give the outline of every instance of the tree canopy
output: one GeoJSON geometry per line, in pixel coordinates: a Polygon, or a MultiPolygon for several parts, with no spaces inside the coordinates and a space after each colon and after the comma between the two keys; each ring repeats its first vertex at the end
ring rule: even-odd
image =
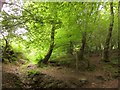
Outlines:
{"type": "MultiPolygon", "coordinates": [[[[104,50],[105,42],[105,38],[107,38],[107,35],[109,27],[109,23],[111,19],[110,8],[110,2],[90,2],[92,3],[84,2],[34,2],[30,1],[32,2],[26,3],[25,2],[23,6],[19,6],[15,4],[6,4],[6,7],[11,7],[11,13],[5,11],[5,9],[1,12],[2,16],[0,20],[2,24],[1,37],[2,44],[0,46],[5,45],[5,40],[7,40],[12,48],[18,51],[22,51],[27,57],[29,59],[32,61],[36,61],[38,62],[44,58],[47,53],[48,52],[52,49],[54,50],[50,53],[52,53],[51,58],[55,58],[66,54],[72,54],[77,50],[79,53],[79,49],[82,47],[83,39],[85,39],[85,44],[84,51],[85,53],[90,52],[92,52],[104,50]],[[53,46],[50,45],[53,44],[53,46]],[[12,7],[15,6],[17,7],[12,7]]],[[[109,46],[110,44],[111,49],[114,49],[118,47],[117,43],[118,41],[118,33],[117,35],[118,29],[118,3],[113,3],[114,22],[111,40],[109,46]]]]}

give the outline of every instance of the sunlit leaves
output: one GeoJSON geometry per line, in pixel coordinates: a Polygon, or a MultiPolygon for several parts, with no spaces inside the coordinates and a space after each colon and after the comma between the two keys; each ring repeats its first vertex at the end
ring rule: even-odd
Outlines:
{"type": "MultiPolygon", "coordinates": [[[[53,24],[55,27],[55,41],[54,54],[58,54],[60,51],[66,54],[66,50],[69,46],[70,42],[73,42],[74,46],[80,47],[81,43],[82,35],[83,31],[87,33],[87,46],[92,50],[94,50],[96,46],[103,46],[104,44],[104,39],[106,38],[108,27],[109,27],[110,17],[109,3],[93,2],[95,3],[79,2],[34,2],[30,1],[32,2],[26,3],[24,5],[24,11],[22,11],[22,16],[18,16],[16,17],[13,15],[9,16],[3,12],[3,16],[2,25],[4,29],[9,29],[13,32],[16,28],[20,27],[21,28],[25,28],[28,32],[20,36],[26,36],[27,38],[26,40],[21,38],[17,34],[17,39],[27,47],[30,47],[26,49],[30,55],[37,55],[31,59],[41,58],[45,55],[48,50],[50,43],[50,35],[53,24]],[[33,51],[32,53],[32,49],[34,49],[33,51]]],[[[117,37],[116,35],[118,19],[117,18],[118,11],[117,10],[117,5],[118,4],[114,3],[114,8],[115,18],[113,34],[113,41],[111,41],[117,43],[117,37]]]]}

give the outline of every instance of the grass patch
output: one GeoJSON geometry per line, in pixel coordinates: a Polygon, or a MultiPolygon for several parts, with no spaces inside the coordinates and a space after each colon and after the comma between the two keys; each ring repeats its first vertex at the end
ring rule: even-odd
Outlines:
{"type": "Polygon", "coordinates": [[[117,61],[120,60],[120,57],[113,57],[112,59],[111,57],[111,62],[110,60],[111,64],[118,65],[119,62],[117,61]]]}
{"type": "Polygon", "coordinates": [[[37,75],[41,72],[34,70],[30,70],[27,72],[27,76],[32,76],[37,75]]]}
{"type": "Polygon", "coordinates": [[[96,69],[96,65],[90,65],[87,69],[87,71],[95,71],[96,69]]]}
{"type": "Polygon", "coordinates": [[[48,64],[45,64],[41,62],[37,63],[37,66],[40,68],[48,67],[48,64]]]}
{"type": "Polygon", "coordinates": [[[119,75],[118,68],[111,65],[112,64],[108,64],[104,66],[104,70],[107,72],[109,72],[113,75],[111,76],[115,78],[119,77],[119,75]]]}

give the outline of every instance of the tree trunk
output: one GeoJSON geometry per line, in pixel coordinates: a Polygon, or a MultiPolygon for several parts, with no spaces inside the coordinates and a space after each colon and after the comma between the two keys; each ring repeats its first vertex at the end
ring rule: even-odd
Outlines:
{"type": "Polygon", "coordinates": [[[9,52],[11,48],[10,47],[8,40],[3,36],[3,37],[5,41],[5,46],[3,48],[2,58],[2,62],[4,62],[4,59],[7,58],[9,62],[11,62],[10,59],[10,54],[9,56],[10,53],[9,52]]]}
{"type": "Polygon", "coordinates": [[[9,45],[8,41],[2,33],[0,34],[2,35],[5,42],[5,47],[3,47],[3,57],[6,56],[6,51],[9,46],[9,45]]]}
{"type": "Polygon", "coordinates": [[[76,72],[78,72],[78,68],[79,66],[78,67],[79,63],[78,60],[79,62],[78,57],[78,53],[79,52],[75,51],[75,55],[76,63],[76,72]]]}
{"type": "Polygon", "coordinates": [[[111,13],[110,22],[109,30],[106,40],[104,50],[104,54],[103,58],[105,62],[110,62],[109,57],[109,47],[112,34],[113,27],[114,21],[114,17],[113,6],[113,2],[110,2],[110,15],[111,13]]]}
{"type": "Polygon", "coordinates": [[[6,55],[6,51],[8,47],[8,43],[7,39],[3,39],[5,40],[5,46],[3,52],[3,56],[6,55]]]}
{"type": "Polygon", "coordinates": [[[54,40],[55,28],[53,24],[51,31],[51,41],[50,46],[48,52],[45,56],[43,60],[41,61],[45,64],[47,64],[47,63],[52,53],[54,46],[54,40]]]}
{"type": "Polygon", "coordinates": [[[120,52],[120,2],[119,0],[118,9],[118,49],[120,52]]]}
{"type": "Polygon", "coordinates": [[[118,56],[120,59],[120,2],[119,0],[118,7],[118,56]]]}
{"type": "Polygon", "coordinates": [[[112,41],[111,43],[110,48],[110,50],[113,50],[114,45],[112,41]]]}
{"type": "Polygon", "coordinates": [[[79,58],[79,60],[83,60],[84,58],[84,53],[86,42],[86,32],[83,32],[82,39],[82,45],[80,49],[79,58]]]}
{"type": "Polygon", "coordinates": [[[68,51],[68,55],[69,54],[73,55],[73,44],[71,40],[69,43],[68,51]]]}

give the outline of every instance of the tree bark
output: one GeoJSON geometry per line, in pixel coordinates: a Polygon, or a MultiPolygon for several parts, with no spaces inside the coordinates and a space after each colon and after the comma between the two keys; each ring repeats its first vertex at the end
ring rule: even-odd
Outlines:
{"type": "Polygon", "coordinates": [[[111,50],[113,50],[114,44],[111,40],[110,49],[111,50]]]}
{"type": "Polygon", "coordinates": [[[9,46],[9,45],[8,41],[2,33],[1,33],[3,37],[3,38],[5,41],[5,47],[3,47],[3,56],[6,56],[6,51],[9,46]]]}
{"type": "Polygon", "coordinates": [[[51,31],[51,41],[50,46],[48,52],[45,56],[43,60],[41,61],[45,64],[47,64],[47,63],[52,53],[54,46],[54,38],[55,30],[55,26],[53,24],[51,31]]]}
{"type": "Polygon", "coordinates": [[[120,2],[119,0],[118,7],[118,49],[120,52],[120,2]]]}
{"type": "Polygon", "coordinates": [[[86,32],[83,32],[82,39],[82,45],[80,49],[79,58],[79,60],[83,60],[84,58],[84,52],[86,44],[86,32]]]}
{"type": "Polygon", "coordinates": [[[75,55],[76,63],[76,72],[78,72],[78,71],[79,65],[78,67],[79,63],[78,60],[79,62],[78,57],[78,53],[79,52],[75,51],[75,55]]]}
{"type": "Polygon", "coordinates": [[[110,62],[109,57],[109,48],[110,42],[112,35],[113,26],[114,22],[114,17],[113,6],[113,2],[110,2],[110,13],[111,15],[110,20],[110,24],[108,33],[105,44],[104,49],[104,54],[103,58],[105,62],[110,62]]]}
{"type": "Polygon", "coordinates": [[[118,58],[120,58],[120,0],[118,3],[118,58]]]}
{"type": "Polygon", "coordinates": [[[68,54],[73,55],[73,42],[71,41],[70,40],[68,50],[68,54]]]}

